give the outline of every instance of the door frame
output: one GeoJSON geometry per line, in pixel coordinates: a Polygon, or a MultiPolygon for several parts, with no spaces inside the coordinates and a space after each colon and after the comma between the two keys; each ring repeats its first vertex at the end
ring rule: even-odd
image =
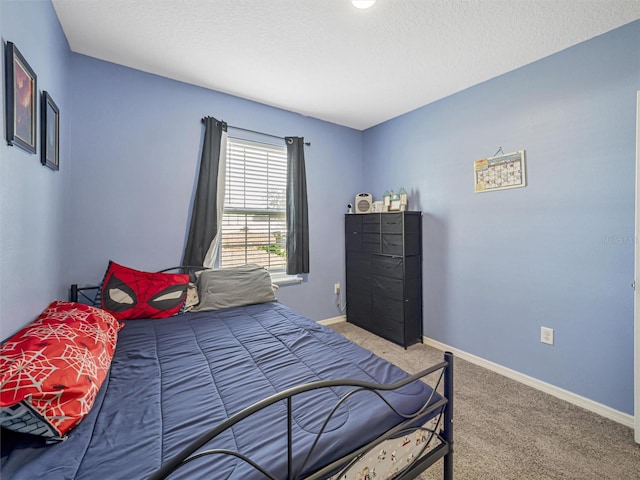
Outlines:
{"type": "Polygon", "coordinates": [[[640,236],[640,132],[640,91],[637,91],[636,133],[636,174],[635,197],[635,233],[634,250],[635,254],[634,277],[634,377],[634,438],[637,443],[640,443],[640,292],[637,284],[640,274],[640,248],[639,244],[640,236]]]}

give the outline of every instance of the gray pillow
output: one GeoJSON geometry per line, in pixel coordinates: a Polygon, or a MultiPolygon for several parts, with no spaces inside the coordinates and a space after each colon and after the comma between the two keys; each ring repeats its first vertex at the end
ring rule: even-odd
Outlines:
{"type": "Polygon", "coordinates": [[[268,302],[276,300],[269,273],[263,267],[253,264],[249,264],[241,266],[216,270],[206,270],[201,272],[196,282],[200,302],[192,311],[218,310],[224,308],[268,302]]]}

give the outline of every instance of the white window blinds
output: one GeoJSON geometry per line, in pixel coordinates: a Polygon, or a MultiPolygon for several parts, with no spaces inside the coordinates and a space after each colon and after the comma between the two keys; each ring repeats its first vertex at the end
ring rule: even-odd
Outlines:
{"type": "Polygon", "coordinates": [[[286,148],[267,144],[232,138],[228,138],[227,154],[226,187],[222,228],[221,268],[225,268],[248,263],[254,263],[276,271],[286,268],[286,213],[285,209],[286,195],[287,167],[286,148]]]}

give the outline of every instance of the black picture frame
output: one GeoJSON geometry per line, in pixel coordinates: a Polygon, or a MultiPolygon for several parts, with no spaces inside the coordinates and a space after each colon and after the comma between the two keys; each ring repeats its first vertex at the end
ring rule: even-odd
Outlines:
{"type": "Polygon", "coordinates": [[[5,66],[6,116],[5,120],[7,141],[9,145],[15,145],[32,154],[36,154],[37,136],[37,95],[37,76],[17,47],[11,42],[7,41],[5,47],[5,66]]]}
{"type": "Polygon", "coordinates": [[[59,109],[50,95],[47,91],[43,91],[41,95],[41,163],[46,166],[54,170],[59,170],[59,146],[60,130],[59,109]]]}

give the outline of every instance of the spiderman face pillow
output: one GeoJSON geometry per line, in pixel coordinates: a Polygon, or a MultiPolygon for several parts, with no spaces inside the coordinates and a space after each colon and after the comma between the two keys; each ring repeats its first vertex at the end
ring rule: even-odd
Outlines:
{"type": "Polygon", "coordinates": [[[102,308],[110,313],[119,320],[150,318],[156,319],[169,317],[177,314],[185,303],[189,281],[189,274],[156,273],[144,272],[128,268],[111,261],[102,283],[100,290],[102,308]]]}

